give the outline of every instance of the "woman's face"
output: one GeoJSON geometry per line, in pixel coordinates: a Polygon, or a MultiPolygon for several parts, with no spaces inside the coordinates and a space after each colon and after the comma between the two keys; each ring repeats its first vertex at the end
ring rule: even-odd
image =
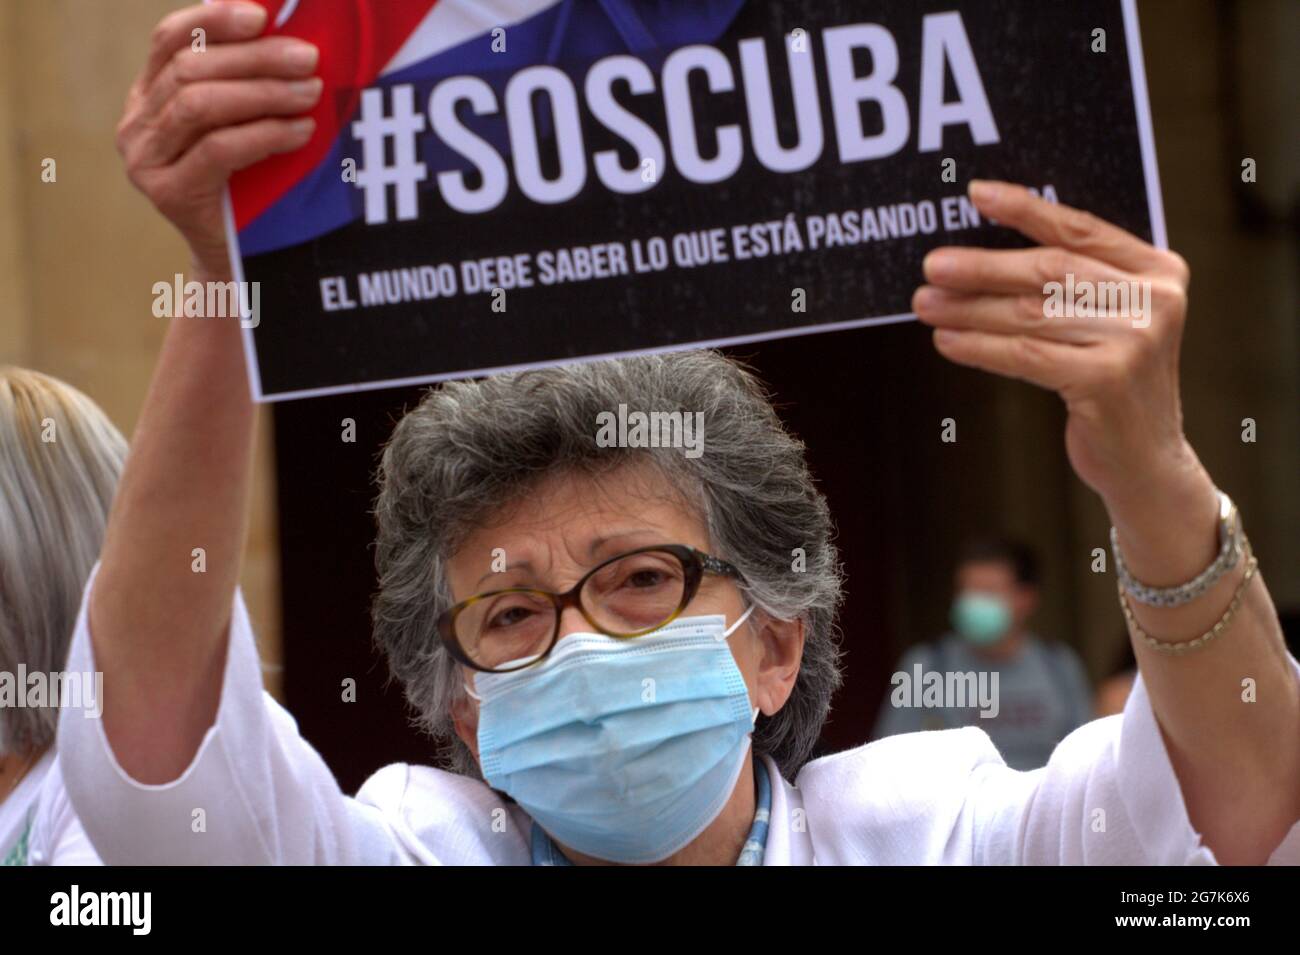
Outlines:
{"type": "MultiPolygon", "coordinates": [[[[629,465],[594,478],[579,474],[556,474],[523,498],[506,506],[471,535],[447,564],[453,600],[460,601],[485,591],[518,586],[565,592],[600,562],[633,549],[658,544],[684,544],[712,554],[711,542],[701,517],[657,470],[645,465],[629,465]],[[499,566],[504,552],[505,570],[494,571],[499,566]]],[[[749,691],[751,704],[770,716],[786,702],[797,675],[803,640],[801,623],[772,620],[757,611],[729,637],[728,644],[749,691]]],[[[694,598],[682,615],[723,614],[730,626],[748,606],[734,580],[706,573],[694,598]]],[[[472,698],[464,698],[453,709],[457,733],[477,756],[478,708],[472,698]]],[[[576,608],[570,606],[560,619],[560,636],[592,629],[576,608]]],[[[465,669],[466,682],[473,687],[473,670],[465,669]]]]}

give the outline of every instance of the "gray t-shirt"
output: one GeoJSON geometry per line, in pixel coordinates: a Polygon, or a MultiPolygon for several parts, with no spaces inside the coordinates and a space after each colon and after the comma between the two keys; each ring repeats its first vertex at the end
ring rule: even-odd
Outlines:
{"type": "MultiPolygon", "coordinates": [[[[906,652],[897,669],[913,682],[918,663],[922,672],[987,674],[985,686],[992,688],[992,673],[997,673],[997,711],[995,716],[981,717],[981,706],[972,700],[970,705],[913,705],[922,699],[921,694],[896,693],[893,683],[883,702],[872,738],[931,729],[945,729],[973,725],[986,731],[1010,767],[1027,770],[1044,766],[1058,742],[1076,728],[1093,718],[1091,695],[1085,671],[1075,651],[1060,643],[1047,644],[1030,634],[1016,658],[994,662],[981,657],[960,637],[948,633],[939,642],[920,645],[906,652]],[[901,696],[909,705],[896,705],[895,696],[901,696]]],[[[951,704],[953,696],[942,701],[951,704]]]]}

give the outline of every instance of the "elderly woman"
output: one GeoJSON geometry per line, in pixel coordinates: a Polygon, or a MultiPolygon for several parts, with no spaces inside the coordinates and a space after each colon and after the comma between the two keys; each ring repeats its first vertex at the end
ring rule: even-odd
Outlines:
{"type": "MultiPolygon", "coordinates": [[[[1078,211],[1043,203],[1016,186],[986,183],[971,187],[980,210],[1042,244],[1026,251],[936,250],[914,304],[945,358],[1053,388],[1068,405],[1067,450],[1076,473],[1101,496],[1113,520],[1127,615],[1142,674],[1122,717],[1087,724],[1064,740],[1043,770],[1013,772],[978,728],[906,735],[807,763],[839,679],[834,623],[840,588],[829,515],[801,452],[750,373],[712,352],[645,357],[506,375],[436,389],[400,422],[384,455],[378,504],[376,634],[423,725],[453,741],[453,771],[398,765],[380,770],[350,799],[281,708],[263,694],[249,620],[236,591],[253,425],[236,325],[177,319],[169,333],[73,644],[75,665],[105,672],[103,724],[64,717],[60,745],[72,798],[98,850],[111,863],[1149,863],[1300,861],[1300,686],[1239,518],[1190,449],[1181,429],[1177,367],[1189,272],[1181,259],[1078,211]],[[1150,281],[1155,296],[1149,323],[1043,319],[1042,285],[1067,273],[1094,281],[1150,281]],[[603,448],[595,439],[601,414],[618,408],[704,413],[707,446],[697,459],[670,449],[603,448]],[[191,572],[196,547],[207,552],[206,574],[191,572]],[[791,570],[793,548],[806,552],[803,572],[791,570]],[[1259,702],[1243,703],[1245,678],[1259,702]]],[[[132,179],[189,240],[197,279],[229,279],[219,199],[230,172],[303,143],[312,130],[294,117],[312,104],[313,51],[291,40],[256,39],[264,18],[240,4],[185,9],[164,21],[128,104],[119,139],[132,179]],[[209,52],[190,54],[189,36],[205,28],[209,52]]]]}
{"type": "Polygon", "coordinates": [[[127,450],[123,437],[93,401],[65,383],[30,370],[0,366],[0,586],[0,865],[22,865],[32,862],[85,863],[98,861],[68,802],[54,746],[58,706],[76,703],[83,714],[97,710],[92,674],[68,674],[64,666],[82,591],[102,545],[109,507],[127,450]]]}

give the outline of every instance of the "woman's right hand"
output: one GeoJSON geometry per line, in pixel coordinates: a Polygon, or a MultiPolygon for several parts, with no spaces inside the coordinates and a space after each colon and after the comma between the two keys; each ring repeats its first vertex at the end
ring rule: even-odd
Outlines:
{"type": "MultiPolygon", "coordinates": [[[[181,775],[215,720],[222,687],[228,628],[241,567],[249,502],[255,417],[237,322],[171,320],[110,515],[88,615],[96,669],[104,675],[102,727],[122,770],[141,783],[167,783],[181,775]]],[[[173,12],[154,29],[146,64],[131,90],[116,140],[131,180],[182,234],[191,248],[196,281],[229,281],[230,271],[221,196],[231,174],[271,155],[301,148],[312,136],[312,122],[302,118],[320,100],[322,81],[311,78],[320,57],[314,46],[288,37],[263,37],[268,12],[254,3],[223,1],[173,12]]],[[[64,767],[70,790],[81,792],[80,814],[93,812],[97,783],[93,765],[72,761],[64,767]]],[[[81,730],[63,721],[73,743],[81,730]]]]}
{"type": "Polygon", "coordinates": [[[268,12],[256,3],[224,1],[181,9],[167,16],[154,28],[147,63],[131,88],[115,140],[131,181],[182,234],[191,248],[195,269],[211,278],[229,274],[221,195],[231,174],[272,155],[296,150],[308,142],[316,126],[311,118],[300,115],[314,108],[321,94],[322,81],[312,76],[320,55],[314,45],[289,37],[262,37],[268,12]]]}

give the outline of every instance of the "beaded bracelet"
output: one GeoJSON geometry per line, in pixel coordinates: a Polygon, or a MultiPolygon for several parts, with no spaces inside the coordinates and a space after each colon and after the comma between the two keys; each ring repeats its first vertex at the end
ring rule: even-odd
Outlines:
{"type": "Polygon", "coordinates": [[[1239,607],[1246,588],[1257,572],[1258,562],[1251,552],[1249,542],[1242,535],[1243,552],[1247,558],[1245,573],[1237,587],[1228,608],[1212,628],[1190,641],[1168,641],[1158,640],[1145,632],[1139,625],[1127,600],[1125,587],[1121,582],[1118,586],[1119,600],[1130,632],[1150,648],[1159,652],[1180,655],[1203,647],[1228,628],[1239,607]]]}

